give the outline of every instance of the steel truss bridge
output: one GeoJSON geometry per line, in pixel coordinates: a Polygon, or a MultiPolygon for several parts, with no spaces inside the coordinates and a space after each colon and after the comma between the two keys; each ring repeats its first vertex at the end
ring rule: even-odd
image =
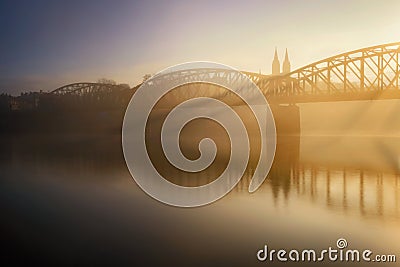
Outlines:
{"type": "Polygon", "coordinates": [[[112,93],[116,91],[121,91],[119,90],[124,89],[124,87],[120,85],[109,84],[99,83],[93,83],[81,82],[79,83],[75,83],[66,85],[56,89],[51,92],[50,93],[54,95],[66,95],[83,96],[88,95],[103,94],[112,93]]]}
{"type": "MultiPolygon", "coordinates": [[[[259,87],[270,102],[281,104],[288,104],[316,102],[347,101],[385,99],[400,99],[400,63],[399,59],[400,41],[361,49],[341,54],[318,61],[286,74],[276,75],[265,75],[242,71],[259,87]]],[[[186,70],[165,74],[160,77],[159,82],[167,81],[173,79],[179,79],[184,82],[191,82],[205,78],[222,79],[227,80],[231,83],[240,83],[243,77],[236,72],[229,70],[208,68],[200,69],[186,70]]],[[[117,85],[93,83],[76,83],[64,86],[51,92],[56,95],[91,95],[101,93],[111,93],[122,89],[117,85]]],[[[187,97],[194,93],[186,89],[187,97]]]]}

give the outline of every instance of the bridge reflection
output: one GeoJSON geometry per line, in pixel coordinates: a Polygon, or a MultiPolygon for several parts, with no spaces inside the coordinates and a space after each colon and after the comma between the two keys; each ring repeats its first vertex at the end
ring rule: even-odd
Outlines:
{"type": "Polygon", "coordinates": [[[395,174],[365,171],[354,169],[333,169],[317,166],[298,165],[296,170],[292,171],[290,177],[290,183],[293,187],[293,194],[304,197],[314,202],[322,204],[331,209],[338,209],[346,211],[357,212],[363,216],[371,216],[400,217],[399,206],[399,194],[400,188],[399,175],[395,174]]]}
{"type": "MultiPolygon", "coordinates": [[[[373,154],[372,158],[366,157],[363,162],[357,161],[352,163],[342,156],[356,148],[336,145],[337,150],[341,148],[342,152],[335,155],[344,159],[347,164],[341,164],[339,159],[334,160],[335,154],[325,162],[313,161],[313,157],[304,153],[314,153],[314,157],[318,159],[318,153],[312,152],[306,146],[312,146],[314,142],[319,146],[323,147],[319,138],[308,140],[303,144],[301,136],[278,136],[277,150],[273,165],[265,182],[255,194],[267,196],[271,194],[274,206],[295,201],[308,201],[317,206],[336,212],[342,212],[372,218],[396,219],[400,218],[400,173],[398,169],[383,168],[378,159],[375,165],[368,161],[374,161],[380,156],[385,157],[384,160],[388,160],[387,155],[379,155],[367,147],[364,151],[362,147],[357,148],[365,154],[373,154]]],[[[227,162],[220,161],[215,168],[206,174],[202,173],[187,175],[188,174],[167,173],[175,177],[169,181],[186,186],[198,186],[212,182],[220,173],[227,162]]],[[[250,197],[248,189],[254,170],[251,162],[243,177],[233,191],[227,196],[234,198],[236,194],[250,197]]],[[[379,140],[381,145],[378,149],[382,149],[387,140],[379,140]]],[[[214,190],[222,190],[225,188],[214,188],[214,190]]],[[[232,177],[238,174],[231,172],[232,177]]],[[[369,143],[371,140],[363,140],[369,143]]],[[[327,139],[327,143],[332,142],[327,139]]],[[[362,146],[362,142],[358,145],[362,146]]]]}
{"type": "MultiPolygon", "coordinates": [[[[382,169],[381,165],[373,166],[368,161],[369,168],[360,165],[346,166],[340,163],[333,165],[331,159],[325,162],[317,162],[304,153],[313,153],[301,146],[311,146],[312,140],[305,142],[298,136],[279,136],[275,160],[267,180],[254,194],[268,200],[259,205],[279,205],[297,201],[308,202],[315,206],[330,210],[368,218],[400,219],[400,174],[398,170],[382,169]]],[[[63,137],[61,142],[57,135],[53,138],[21,137],[4,138],[1,142],[3,149],[0,155],[5,166],[18,168],[23,165],[29,175],[57,170],[57,175],[51,174],[52,179],[60,179],[67,180],[71,183],[93,182],[93,184],[107,184],[120,183],[119,179],[130,180],[130,176],[127,172],[122,154],[119,136],[103,135],[95,138],[74,136],[69,138],[63,137]],[[32,165],[33,169],[28,168],[32,165]]],[[[192,186],[211,182],[220,170],[221,166],[217,166],[206,175],[197,175],[189,177],[182,175],[174,177],[177,184],[192,186]]],[[[228,194],[226,198],[235,198],[239,195],[245,197],[253,197],[248,192],[248,187],[254,170],[250,166],[238,185],[228,194]]],[[[365,154],[376,154],[369,149],[365,154]]],[[[346,151],[346,146],[341,149],[346,151]]],[[[317,158],[319,153],[314,153],[317,158]]],[[[232,172],[232,177],[237,174],[232,172]]],[[[317,144],[322,145],[319,140],[317,144]]]]}
{"type": "MultiPolygon", "coordinates": [[[[299,157],[300,137],[280,137],[280,141],[275,161],[273,165],[267,180],[255,194],[260,194],[272,192],[273,200],[276,206],[293,201],[309,201],[318,206],[337,212],[342,212],[367,217],[376,218],[378,217],[388,219],[400,218],[400,173],[395,170],[389,170],[383,171],[373,168],[365,169],[358,166],[353,167],[336,165],[332,166],[328,163],[323,164],[317,163],[303,162],[299,157]]],[[[249,174],[244,177],[236,188],[233,194],[248,194],[247,186],[251,178],[249,174]]]]}

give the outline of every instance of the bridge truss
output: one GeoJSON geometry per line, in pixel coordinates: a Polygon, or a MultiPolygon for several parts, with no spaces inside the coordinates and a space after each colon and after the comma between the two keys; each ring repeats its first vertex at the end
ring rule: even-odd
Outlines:
{"type": "MultiPolygon", "coordinates": [[[[356,100],[389,99],[400,99],[400,63],[399,58],[400,42],[365,48],[340,54],[308,65],[286,74],[276,75],[265,75],[248,72],[243,72],[259,87],[270,102],[288,104],[312,102],[347,101],[356,100]]],[[[183,70],[164,74],[158,77],[157,81],[167,84],[173,79],[188,83],[203,80],[216,80],[220,79],[231,84],[243,83],[243,76],[234,71],[227,69],[201,68],[203,69],[183,70]]],[[[50,93],[57,95],[76,95],[80,96],[110,93],[121,90],[121,86],[108,84],[94,83],[75,83],[58,88],[50,93]]],[[[185,97],[196,96],[195,92],[191,92],[189,86],[185,97]]]]}
{"type": "Polygon", "coordinates": [[[69,95],[84,96],[97,94],[112,93],[116,91],[121,91],[119,90],[124,89],[124,87],[120,85],[109,84],[97,83],[89,83],[83,82],[81,83],[75,83],[66,85],[52,91],[51,94],[56,95],[69,95]]]}
{"type": "Polygon", "coordinates": [[[248,75],[259,87],[272,102],[291,103],[336,101],[382,99],[400,99],[400,64],[399,60],[400,42],[393,43],[365,48],[341,54],[313,63],[284,75],[270,76],[265,76],[248,73],[248,75]]]}

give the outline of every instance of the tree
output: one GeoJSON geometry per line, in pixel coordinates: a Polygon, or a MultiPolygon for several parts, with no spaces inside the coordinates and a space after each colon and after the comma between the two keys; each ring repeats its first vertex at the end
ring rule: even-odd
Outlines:
{"type": "Polygon", "coordinates": [[[150,74],[145,74],[143,77],[143,82],[144,82],[153,76],[150,74]]]}
{"type": "Polygon", "coordinates": [[[101,78],[97,80],[98,83],[105,84],[115,85],[117,84],[116,81],[115,81],[111,79],[103,78],[101,78]]]}

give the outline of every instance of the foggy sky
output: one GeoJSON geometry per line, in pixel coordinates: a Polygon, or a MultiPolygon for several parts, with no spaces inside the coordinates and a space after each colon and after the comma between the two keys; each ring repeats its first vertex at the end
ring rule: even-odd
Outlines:
{"type": "Polygon", "coordinates": [[[0,92],[17,94],[21,91],[36,90],[51,90],[68,83],[83,81],[94,81],[103,77],[114,79],[120,83],[138,84],[145,73],[154,73],[171,65],[194,60],[215,61],[244,70],[270,74],[274,47],[278,47],[279,55],[282,63],[284,51],[288,47],[293,69],[335,54],[363,47],[400,40],[400,18],[395,10],[400,10],[400,1],[288,1],[183,1],[179,0],[165,1],[0,1],[0,92]]]}

